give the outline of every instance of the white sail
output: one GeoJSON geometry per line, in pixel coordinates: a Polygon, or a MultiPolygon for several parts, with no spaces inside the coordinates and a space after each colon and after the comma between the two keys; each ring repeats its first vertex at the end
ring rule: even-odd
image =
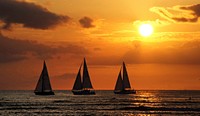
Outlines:
{"type": "Polygon", "coordinates": [[[124,89],[128,88],[132,88],[131,87],[128,76],[127,70],[124,62],[123,63],[123,83],[124,89]]]}
{"type": "Polygon", "coordinates": [[[117,81],[115,86],[115,90],[123,90],[123,83],[121,75],[121,68],[120,70],[117,81]]]}
{"type": "Polygon", "coordinates": [[[84,61],[83,74],[83,88],[93,88],[90,80],[90,76],[89,75],[87,66],[85,58],[84,57],[84,61]]]}
{"type": "Polygon", "coordinates": [[[78,72],[75,82],[73,88],[73,90],[81,90],[82,89],[81,76],[81,71],[82,63],[81,65],[78,72]]]}
{"type": "Polygon", "coordinates": [[[45,61],[44,60],[44,64],[42,72],[40,76],[40,78],[38,82],[36,87],[35,92],[51,92],[52,90],[50,82],[48,73],[45,61]]]}

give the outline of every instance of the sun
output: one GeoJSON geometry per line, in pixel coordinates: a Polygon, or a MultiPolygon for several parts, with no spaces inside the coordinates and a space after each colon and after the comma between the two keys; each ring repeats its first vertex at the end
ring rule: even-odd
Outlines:
{"type": "Polygon", "coordinates": [[[147,37],[151,35],[152,34],[154,30],[153,31],[153,26],[150,24],[141,24],[139,27],[139,32],[143,37],[147,37]]]}

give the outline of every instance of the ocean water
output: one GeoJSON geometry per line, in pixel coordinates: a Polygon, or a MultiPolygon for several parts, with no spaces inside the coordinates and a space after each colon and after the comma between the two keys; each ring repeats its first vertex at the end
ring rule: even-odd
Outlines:
{"type": "Polygon", "coordinates": [[[25,115],[40,115],[45,116],[54,115],[52,116],[59,115],[112,115],[110,116],[117,115],[117,116],[124,115],[137,115],[141,116],[152,115],[184,115],[188,116],[192,115],[196,116],[200,115],[200,91],[146,91],[142,90],[137,92],[137,94],[131,95],[117,95],[112,92],[114,91],[96,91],[96,95],[82,95],[80,96],[71,94],[71,91],[55,91],[56,95],[52,96],[38,96],[34,95],[33,91],[0,91],[0,115],[4,115],[7,116],[12,115],[16,116],[25,115]]]}

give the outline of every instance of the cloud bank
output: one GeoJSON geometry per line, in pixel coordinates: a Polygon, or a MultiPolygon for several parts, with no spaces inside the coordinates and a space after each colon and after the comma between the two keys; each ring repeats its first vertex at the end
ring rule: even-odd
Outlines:
{"type": "Polygon", "coordinates": [[[0,34],[0,63],[5,63],[18,61],[22,60],[27,59],[31,56],[33,56],[40,59],[46,59],[53,58],[57,56],[59,56],[59,54],[75,55],[79,54],[79,55],[83,54],[87,54],[88,51],[83,47],[78,45],[72,44],[67,44],[63,47],[64,46],[51,46],[38,43],[36,41],[22,40],[18,40],[9,38],[4,36],[0,34]]]}
{"type": "Polygon", "coordinates": [[[4,24],[2,28],[3,29],[10,29],[13,23],[14,24],[20,24],[24,27],[38,29],[48,29],[54,27],[60,23],[69,21],[70,18],[67,16],[59,15],[51,12],[47,9],[41,6],[34,3],[27,2],[23,1],[11,0],[0,0],[0,22],[1,20],[4,24]]]}
{"type": "Polygon", "coordinates": [[[140,44],[134,42],[133,45],[134,46],[137,44],[137,48],[131,49],[125,53],[123,57],[121,58],[123,59],[129,63],[132,64],[155,64],[200,64],[200,41],[198,41],[194,40],[194,41],[181,42],[175,41],[149,43],[140,43],[140,44]],[[151,47],[154,46],[156,47],[151,47]]]}
{"type": "Polygon", "coordinates": [[[111,45],[103,49],[113,49],[115,52],[111,53],[112,52],[107,53],[107,55],[95,56],[94,55],[92,59],[89,59],[91,64],[96,65],[120,65],[124,61],[128,64],[191,64],[193,65],[200,64],[200,41],[198,40],[184,41],[176,40],[162,41],[146,42],[137,40],[133,40],[132,45],[130,44],[132,46],[127,45],[123,45],[118,48],[115,48],[111,45]],[[128,48],[120,52],[121,49],[120,48],[128,48]],[[120,54],[114,54],[117,51],[120,54]]]}

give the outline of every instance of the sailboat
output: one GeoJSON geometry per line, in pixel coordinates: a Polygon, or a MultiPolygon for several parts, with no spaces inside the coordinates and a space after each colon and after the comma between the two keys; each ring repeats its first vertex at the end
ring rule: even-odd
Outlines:
{"type": "Polygon", "coordinates": [[[77,75],[76,78],[72,91],[74,95],[94,95],[95,93],[94,89],[93,88],[92,83],[91,83],[89,74],[85,58],[84,57],[83,70],[83,75],[81,78],[81,71],[82,63],[80,67],[77,75]]]}
{"type": "Polygon", "coordinates": [[[123,71],[123,78],[121,72],[122,72],[120,68],[120,70],[117,81],[115,87],[114,93],[117,94],[136,94],[136,92],[133,88],[132,90],[131,87],[129,80],[127,71],[125,63],[123,61],[123,67],[122,65],[123,71]]]}
{"type": "Polygon", "coordinates": [[[34,92],[36,96],[37,95],[54,95],[54,91],[53,93],[50,82],[48,73],[47,68],[45,61],[44,62],[43,69],[39,79],[36,87],[34,92]]]}

